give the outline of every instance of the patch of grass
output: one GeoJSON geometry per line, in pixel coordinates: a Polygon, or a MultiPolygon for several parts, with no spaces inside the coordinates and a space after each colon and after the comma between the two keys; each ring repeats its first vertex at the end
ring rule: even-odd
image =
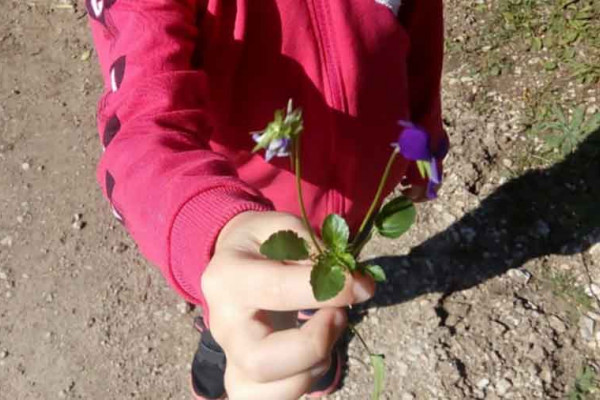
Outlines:
{"type": "Polygon", "coordinates": [[[534,125],[533,129],[533,133],[538,134],[545,142],[548,150],[557,153],[563,157],[573,152],[582,141],[590,134],[600,127],[600,112],[594,115],[586,118],[585,109],[582,105],[573,111],[572,115],[568,116],[560,106],[554,105],[546,116],[549,120],[534,125]]]}
{"type": "Polygon", "coordinates": [[[595,398],[595,395],[598,390],[598,379],[596,371],[592,367],[585,365],[580,371],[577,376],[573,386],[568,394],[568,400],[585,400],[595,398]]]}
{"type": "Polygon", "coordinates": [[[552,291],[555,295],[564,299],[575,306],[577,309],[586,311],[592,309],[592,300],[585,292],[584,288],[578,285],[576,280],[572,273],[566,272],[552,272],[549,277],[549,281],[552,291]]]}

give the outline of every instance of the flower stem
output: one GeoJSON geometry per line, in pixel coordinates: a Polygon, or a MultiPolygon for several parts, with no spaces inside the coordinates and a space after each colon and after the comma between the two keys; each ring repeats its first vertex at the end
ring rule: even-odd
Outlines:
{"type": "Polygon", "coordinates": [[[372,353],[369,347],[358,331],[355,327],[354,325],[348,325],[349,329],[352,333],[356,335],[356,336],[362,344],[367,351],[370,356],[372,353]]]}
{"type": "MultiPolygon", "coordinates": [[[[395,147],[388,161],[378,187],[374,198],[365,216],[355,237],[355,241],[362,236],[367,225],[375,209],[379,203],[384,187],[390,173],[393,164],[399,151],[397,147],[395,147]]],[[[356,244],[358,243],[353,243],[353,248],[356,244]]]]}
{"type": "Polygon", "coordinates": [[[293,158],[296,181],[298,199],[301,211],[302,218],[306,228],[308,231],[312,241],[319,254],[322,254],[322,250],[318,242],[314,231],[309,221],[306,210],[304,202],[302,193],[301,178],[301,159],[300,155],[301,145],[301,141],[299,136],[296,136],[293,140],[293,158]]]}

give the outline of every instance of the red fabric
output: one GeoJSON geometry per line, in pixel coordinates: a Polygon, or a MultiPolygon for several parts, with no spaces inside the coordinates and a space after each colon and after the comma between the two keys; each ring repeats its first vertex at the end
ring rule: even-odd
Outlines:
{"type": "MultiPolygon", "coordinates": [[[[442,63],[442,1],[405,0],[397,18],[391,10],[373,0],[87,0],[92,30],[106,86],[98,108],[98,127],[105,150],[98,168],[98,178],[114,210],[148,259],[160,266],[166,279],[189,302],[204,303],[199,283],[220,229],[235,215],[248,210],[278,210],[299,214],[292,173],[287,159],[275,159],[266,164],[261,154],[250,154],[253,143],[249,133],[264,128],[277,108],[283,108],[290,97],[305,111],[305,130],[303,136],[303,187],[311,221],[316,227],[329,212],[343,214],[356,229],[373,195],[398,132],[396,120],[410,120],[429,129],[434,144],[445,138],[440,119],[440,79],[442,63]]],[[[390,191],[405,175],[412,176],[408,162],[398,161],[386,190],[390,191]]]]}

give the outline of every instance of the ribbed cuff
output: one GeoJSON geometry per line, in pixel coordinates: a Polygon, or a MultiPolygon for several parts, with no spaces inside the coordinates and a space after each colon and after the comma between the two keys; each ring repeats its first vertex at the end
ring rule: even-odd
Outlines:
{"type": "Polygon", "coordinates": [[[181,209],[175,219],[172,227],[170,241],[170,274],[169,279],[177,291],[188,301],[202,306],[206,315],[208,311],[204,297],[201,290],[200,282],[202,274],[211,258],[215,242],[221,230],[233,217],[242,212],[249,211],[268,211],[273,209],[272,205],[265,199],[257,195],[253,195],[238,187],[223,187],[200,194],[188,201],[181,209]]]}

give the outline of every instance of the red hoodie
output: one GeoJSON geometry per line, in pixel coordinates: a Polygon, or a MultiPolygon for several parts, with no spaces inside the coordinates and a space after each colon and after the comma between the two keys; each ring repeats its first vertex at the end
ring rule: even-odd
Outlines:
{"type": "MultiPolygon", "coordinates": [[[[355,229],[370,202],[398,132],[397,120],[409,120],[429,130],[433,147],[445,140],[440,114],[440,84],[443,44],[442,0],[367,0],[86,0],[90,21],[106,87],[98,108],[98,127],[105,151],[98,166],[98,178],[115,213],[139,245],[143,254],[159,266],[169,283],[188,301],[204,304],[199,282],[220,229],[235,215],[246,210],[276,210],[299,214],[293,178],[287,158],[276,158],[267,164],[262,155],[249,152],[254,145],[250,132],[263,129],[272,118],[274,110],[284,107],[290,97],[304,112],[303,153],[303,188],[311,222],[317,227],[328,213],[342,214],[355,229]]],[[[418,183],[415,165],[397,161],[386,193],[405,177],[412,183],[418,183]]]]}

